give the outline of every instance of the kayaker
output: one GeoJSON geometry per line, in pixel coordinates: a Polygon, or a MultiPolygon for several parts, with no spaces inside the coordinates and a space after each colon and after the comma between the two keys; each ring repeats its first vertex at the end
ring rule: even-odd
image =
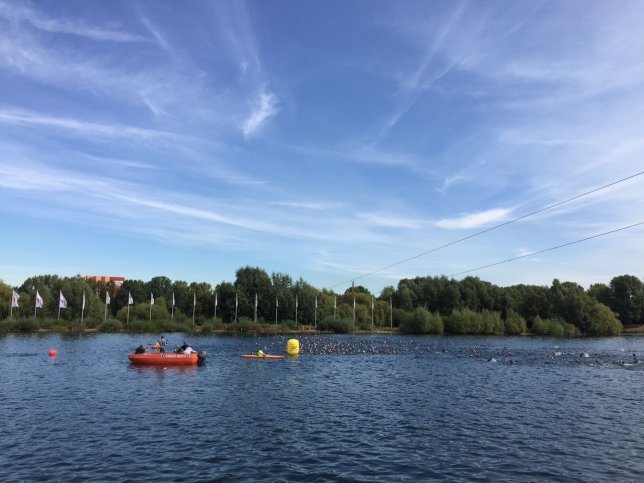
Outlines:
{"type": "Polygon", "coordinates": [[[158,341],[158,344],[160,353],[165,353],[165,350],[167,345],[167,341],[163,335],[162,335],[158,341]]]}
{"type": "Polygon", "coordinates": [[[259,351],[258,349],[257,356],[259,357],[263,357],[261,358],[265,357],[265,354],[261,348],[259,351]]]}

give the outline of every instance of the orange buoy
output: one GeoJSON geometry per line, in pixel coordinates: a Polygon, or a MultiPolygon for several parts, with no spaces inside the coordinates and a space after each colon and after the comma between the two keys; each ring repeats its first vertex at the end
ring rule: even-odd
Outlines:
{"type": "Polygon", "coordinates": [[[57,355],[57,350],[55,349],[50,349],[49,352],[49,356],[53,357],[57,355]]]}

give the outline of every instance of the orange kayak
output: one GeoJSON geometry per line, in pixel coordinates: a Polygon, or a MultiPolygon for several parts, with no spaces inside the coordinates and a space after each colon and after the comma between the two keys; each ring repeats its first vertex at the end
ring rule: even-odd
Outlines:
{"type": "Polygon", "coordinates": [[[142,354],[132,354],[128,355],[129,360],[136,365],[196,365],[205,362],[205,354],[199,354],[195,353],[189,354],[159,353],[146,353],[142,354]]]}
{"type": "Polygon", "coordinates": [[[280,355],[266,355],[262,356],[254,355],[241,355],[242,358],[255,359],[282,359],[286,356],[280,355]]]}

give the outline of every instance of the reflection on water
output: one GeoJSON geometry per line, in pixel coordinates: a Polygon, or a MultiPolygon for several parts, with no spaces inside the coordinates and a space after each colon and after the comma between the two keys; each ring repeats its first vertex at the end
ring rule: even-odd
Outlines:
{"type": "MultiPolygon", "coordinates": [[[[264,347],[268,353],[280,353],[286,345],[286,337],[192,337],[192,346],[210,353],[205,367],[132,366],[126,355],[141,342],[141,336],[99,334],[76,336],[48,334],[0,337],[0,419],[6,427],[0,434],[0,473],[14,480],[124,480],[128,479],[270,481],[416,481],[432,479],[540,481],[639,480],[644,470],[640,457],[644,449],[643,376],[644,338],[578,339],[369,336],[300,336],[302,356],[271,361],[241,359],[240,355],[264,347]],[[57,357],[47,356],[50,348],[58,349],[57,357]]],[[[169,334],[170,344],[184,340],[184,334],[169,334]]]]}

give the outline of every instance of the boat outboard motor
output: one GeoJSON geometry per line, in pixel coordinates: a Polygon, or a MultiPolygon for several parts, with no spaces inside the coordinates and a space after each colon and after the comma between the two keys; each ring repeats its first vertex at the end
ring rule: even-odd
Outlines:
{"type": "Polygon", "coordinates": [[[204,350],[203,352],[198,352],[198,359],[197,363],[200,365],[204,364],[206,360],[207,354],[204,350]]]}

